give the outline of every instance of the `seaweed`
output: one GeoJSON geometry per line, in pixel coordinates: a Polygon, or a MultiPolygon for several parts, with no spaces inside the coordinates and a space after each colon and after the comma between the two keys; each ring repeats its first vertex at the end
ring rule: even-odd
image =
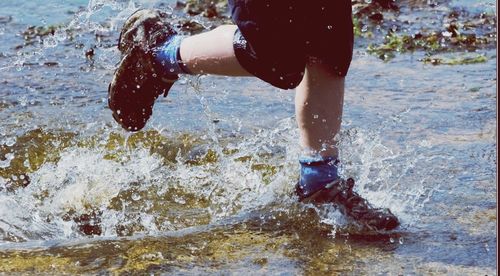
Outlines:
{"type": "Polygon", "coordinates": [[[423,33],[417,33],[411,36],[406,34],[399,35],[391,31],[385,36],[384,40],[381,45],[370,44],[367,49],[368,53],[375,55],[385,61],[389,60],[394,57],[396,52],[401,53],[412,52],[416,50],[423,50],[429,55],[436,53],[443,52],[462,51],[460,50],[475,51],[490,46],[490,47],[494,46],[496,39],[492,39],[483,36],[479,37],[472,33],[459,33],[457,25],[447,25],[445,31],[439,32],[432,32],[427,34],[423,33]]]}
{"type": "MultiPolygon", "coordinates": [[[[434,5],[425,1],[397,2],[389,0],[371,1],[353,0],[353,31],[355,36],[361,38],[362,45],[367,45],[367,52],[385,61],[389,61],[399,53],[410,53],[416,51],[422,51],[429,56],[439,53],[452,52],[472,52],[482,49],[488,49],[496,46],[496,15],[483,12],[479,13],[472,13],[466,10],[447,6],[445,2],[434,5]],[[418,13],[408,18],[408,12],[427,11],[433,12],[431,17],[428,12],[421,17],[418,13]],[[434,9],[439,5],[441,9],[434,9]]],[[[466,60],[468,65],[474,61],[466,60]]]]}
{"type": "Polygon", "coordinates": [[[431,56],[421,59],[421,61],[428,64],[437,65],[461,65],[472,64],[483,63],[488,61],[488,59],[485,55],[481,54],[476,54],[478,55],[466,56],[459,56],[450,58],[442,57],[431,56]]]}
{"type": "Polygon", "coordinates": [[[30,41],[39,38],[45,37],[50,35],[54,35],[57,30],[62,28],[65,26],[61,25],[51,25],[47,26],[31,26],[26,29],[22,34],[25,41],[30,41]]]}

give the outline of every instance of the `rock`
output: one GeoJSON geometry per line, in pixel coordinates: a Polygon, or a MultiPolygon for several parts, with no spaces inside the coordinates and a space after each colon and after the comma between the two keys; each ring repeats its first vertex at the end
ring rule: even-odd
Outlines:
{"type": "Polygon", "coordinates": [[[0,24],[6,24],[11,22],[12,20],[12,16],[0,16],[0,24]]]}

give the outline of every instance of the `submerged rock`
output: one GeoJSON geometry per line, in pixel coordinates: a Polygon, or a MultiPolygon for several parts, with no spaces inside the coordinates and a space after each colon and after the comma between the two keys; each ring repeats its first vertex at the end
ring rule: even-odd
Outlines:
{"type": "Polygon", "coordinates": [[[71,221],[71,220],[75,222],[80,233],[90,236],[98,236],[102,234],[101,219],[102,211],[98,210],[91,210],[88,212],[81,214],[76,214],[76,211],[71,210],[63,216],[63,220],[67,221],[71,221]]]}
{"type": "Polygon", "coordinates": [[[0,24],[6,24],[11,22],[12,20],[12,16],[8,15],[10,16],[0,16],[0,24]]]}

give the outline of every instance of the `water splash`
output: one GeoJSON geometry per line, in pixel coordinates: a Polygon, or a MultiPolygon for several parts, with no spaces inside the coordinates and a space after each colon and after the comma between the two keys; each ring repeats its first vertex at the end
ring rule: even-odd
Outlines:
{"type": "MultiPolygon", "coordinates": [[[[1,209],[3,219],[1,227],[4,240],[68,239],[82,235],[85,231],[106,236],[129,235],[136,233],[154,234],[195,226],[210,224],[259,209],[264,214],[278,209],[293,210],[294,199],[291,195],[298,175],[298,165],[296,161],[300,152],[297,143],[298,135],[293,117],[280,122],[275,129],[257,131],[253,136],[232,138],[213,133],[215,138],[189,148],[159,147],[152,152],[144,138],[126,137],[122,145],[114,149],[112,135],[99,144],[88,147],[71,146],[62,150],[54,162],[49,160],[29,175],[30,183],[26,188],[19,188],[13,193],[6,189],[0,194],[0,201],[5,202],[1,209]],[[99,227],[99,231],[86,229],[81,226],[88,227],[99,227]],[[130,148],[134,143],[140,147],[130,148]]],[[[393,173],[403,168],[410,170],[413,165],[406,163],[413,149],[396,154],[383,145],[375,133],[367,134],[358,129],[349,129],[343,133],[342,145],[351,155],[341,156],[350,162],[344,163],[344,172],[358,171],[357,190],[378,207],[389,207],[408,224],[412,222],[433,192],[424,181],[406,187],[393,173]]],[[[303,206],[317,211],[322,223],[331,225],[333,233],[352,224],[334,208],[326,206],[321,207],[303,206]]],[[[295,216],[297,212],[293,211],[288,215],[295,216]]]]}

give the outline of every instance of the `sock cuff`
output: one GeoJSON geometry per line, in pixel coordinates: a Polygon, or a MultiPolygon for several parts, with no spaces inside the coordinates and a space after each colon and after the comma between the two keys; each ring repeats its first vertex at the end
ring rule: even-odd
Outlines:
{"type": "Polygon", "coordinates": [[[180,48],[182,40],[186,37],[179,35],[174,35],[168,39],[165,43],[156,49],[156,59],[161,65],[161,67],[167,72],[165,73],[175,75],[182,74],[190,74],[186,67],[182,62],[180,54],[180,48]]]}
{"type": "Polygon", "coordinates": [[[340,162],[338,158],[334,156],[328,157],[323,157],[319,155],[315,156],[303,156],[299,158],[299,163],[302,165],[315,166],[319,166],[325,164],[335,165],[336,166],[340,162]]]}
{"type": "Polygon", "coordinates": [[[314,193],[319,190],[325,187],[327,184],[340,178],[339,174],[338,169],[339,160],[335,157],[324,157],[316,156],[314,157],[303,157],[299,158],[299,162],[301,166],[300,171],[299,188],[303,196],[307,196],[314,193]]]}

